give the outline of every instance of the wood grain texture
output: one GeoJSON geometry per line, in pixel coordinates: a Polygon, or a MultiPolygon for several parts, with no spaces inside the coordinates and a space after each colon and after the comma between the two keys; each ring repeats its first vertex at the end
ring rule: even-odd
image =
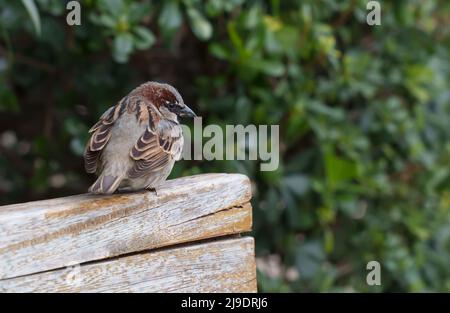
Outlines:
{"type": "Polygon", "coordinates": [[[245,232],[251,229],[252,222],[251,207],[249,203],[251,196],[251,187],[247,177],[239,174],[204,174],[167,181],[158,191],[158,195],[152,192],[144,192],[107,196],[81,195],[0,207],[0,279],[15,277],[111,257],[128,253],[230,234],[245,232]]]}
{"type": "Polygon", "coordinates": [[[222,240],[157,251],[137,254],[107,261],[84,265],[78,268],[61,269],[22,277],[0,280],[0,292],[256,292],[256,270],[254,258],[254,240],[250,237],[222,240]]]}

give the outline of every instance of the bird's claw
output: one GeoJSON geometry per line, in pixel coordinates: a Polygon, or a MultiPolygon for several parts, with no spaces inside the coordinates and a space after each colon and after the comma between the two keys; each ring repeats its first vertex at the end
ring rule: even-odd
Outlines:
{"type": "Polygon", "coordinates": [[[158,193],[156,189],[157,188],[145,188],[149,191],[154,192],[157,197],[158,197],[158,193]]]}

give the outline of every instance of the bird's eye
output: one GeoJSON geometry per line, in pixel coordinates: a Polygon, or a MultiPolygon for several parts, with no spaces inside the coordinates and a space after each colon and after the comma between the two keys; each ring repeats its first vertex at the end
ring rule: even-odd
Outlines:
{"type": "Polygon", "coordinates": [[[167,100],[165,102],[167,106],[167,107],[172,108],[176,107],[175,106],[175,103],[171,102],[167,100]]]}

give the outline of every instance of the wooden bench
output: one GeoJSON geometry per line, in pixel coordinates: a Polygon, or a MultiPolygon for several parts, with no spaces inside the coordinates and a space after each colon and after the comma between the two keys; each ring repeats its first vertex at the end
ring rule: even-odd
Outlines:
{"type": "Polygon", "coordinates": [[[204,174],[167,181],[156,193],[147,191],[107,196],[81,195],[0,207],[0,292],[256,292],[256,275],[253,237],[240,237],[241,233],[250,231],[252,226],[251,187],[247,177],[239,174],[204,174]]]}

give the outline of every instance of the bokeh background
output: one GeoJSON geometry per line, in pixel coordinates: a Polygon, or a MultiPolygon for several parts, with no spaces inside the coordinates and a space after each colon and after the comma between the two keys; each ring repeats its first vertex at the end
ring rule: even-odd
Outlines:
{"type": "Polygon", "coordinates": [[[82,155],[88,129],[106,109],[138,85],[149,80],[165,81],[177,87],[191,107],[209,124],[281,124],[280,168],[272,172],[259,172],[259,162],[241,161],[181,161],[176,164],[172,177],[208,172],[241,172],[251,177],[254,189],[254,234],[256,238],[259,290],[280,292],[335,291],[450,291],[450,6],[448,0],[381,1],[381,27],[366,24],[366,1],[295,0],[206,0],[129,1],[125,0],[81,1],[81,26],[67,26],[65,0],[0,0],[0,205],[84,193],[95,178],[84,173],[82,155]],[[371,287],[366,284],[366,265],[372,259],[381,263],[382,286],[371,287]]]}

